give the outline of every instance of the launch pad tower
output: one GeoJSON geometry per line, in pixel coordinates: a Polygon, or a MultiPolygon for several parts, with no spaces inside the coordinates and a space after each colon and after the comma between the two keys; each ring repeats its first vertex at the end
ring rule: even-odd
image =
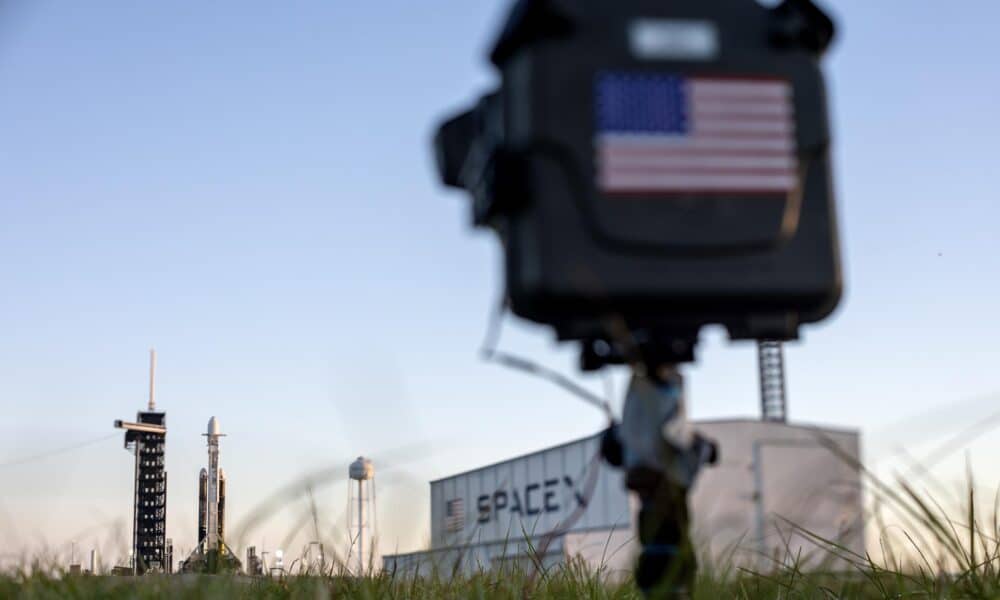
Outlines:
{"type": "Polygon", "coordinates": [[[150,363],[149,398],[147,411],[138,412],[136,422],[115,421],[115,427],[125,430],[125,448],[135,454],[135,470],[132,545],[133,573],[139,575],[149,572],[169,572],[171,567],[167,558],[166,533],[167,477],[165,462],[166,413],[155,410],[155,377],[156,357],[155,350],[150,351],[150,363]]]}

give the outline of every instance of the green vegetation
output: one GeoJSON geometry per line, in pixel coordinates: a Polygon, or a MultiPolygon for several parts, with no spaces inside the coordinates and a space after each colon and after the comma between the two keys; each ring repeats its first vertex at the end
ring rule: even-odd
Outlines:
{"type": "MultiPolygon", "coordinates": [[[[606,573],[594,572],[581,564],[570,564],[542,572],[513,562],[509,568],[465,577],[404,578],[382,573],[357,578],[342,574],[257,579],[241,576],[151,576],[143,578],[55,574],[37,564],[15,573],[0,576],[0,598],[129,598],[232,598],[300,599],[339,598],[378,599],[388,598],[437,599],[497,598],[508,599],[641,599],[641,595],[629,581],[611,582],[606,573]]],[[[962,526],[938,521],[956,537],[938,540],[942,548],[950,547],[957,555],[940,555],[941,559],[969,561],[966,569],[934,569],[925,548],[913,547],[925,557],[907,566],[887,568],[866,557],[855,556],[832,543],[816,540],[831,557],[851,562],[853,570],[839,573],[807,573],[796,560],[777,561],[767,573],[738,568],[726,573],[702,572],[693,599],[800,599],[1000,598],[1000,556],[995,538],[991,540],[975,528],[962,533],[962,526]],[[969,546],[957,547],[960,536],[969,546]]],[[[974,511],[968,514],[974,523],[974,511]]]]}
{"type": "MultiPolygon", "coordinates": [[[[22,574],[0,577],[0,598],[276,598],[349,598],[370,599],[393,598],[429,598],[465,599],[469,598],[618,599],[639,599],[642,595],[629,583],[609,583],[579,569],[563,568],[544,577],[533,578],[530,573],[485,573],[474,577],[415,580],[394,579],[386,575],[358,579],[347,577],[294,577],[281,580],[218,576],[186,576],[133,578],[76,576],[56,577],[39,574],[22,574]]],[[[729,578],[702,577],[694,599],[858,598],[863,599],[913,598],[1000,598],[1000,581],[987,582],[962,576],[940,577],[888,572],[874,567],[867,571],[848,575],[806,575],[791,567],[765,574],[741,573],[729,578]]]]}
{"type": "MultiPolygon", "coordinates": [[[[881,558],[856,554],[847,548],[789,523],[786,530],[812,541],[813,551],[766,558],[767,568],[702,569],[692,599],[901,599],[905,598],[956,599],[1000,599],[1000,492],[995,496],[987,517],[977,503],[972,478],[957,500],[948,503],[958,510],[947,512],[936,499],[949,496],[947,490],[924,475],[889,486],[866,471],[869,484],[867,491],[874,507],[867,527],[881,558]],[[917,487],[916,480],[934,489],[933,493],[917,487]],[[886,526],[884,515],[891,515],[893,526],[886,526]]],[[[347,574],[342,563],[328,567],[323,576],[300,571],[301,575],[276,578],[254,578],[232,575],[188,575],[133,577],[68,575],[42,560],[0,575],[0,599],[93,598],[276,598],[347,598],[370,599],[396,598],[625,599],[642,598],[631,581],[617,581],[601,568],[595,572],[582,563],[571,563],[546,570],[535,567],[543,562],[532,558],[508,562],[498,571],[484,571],[470,577],[434,576],[420,579],[373,572],[358,579],[347,574]]]]}

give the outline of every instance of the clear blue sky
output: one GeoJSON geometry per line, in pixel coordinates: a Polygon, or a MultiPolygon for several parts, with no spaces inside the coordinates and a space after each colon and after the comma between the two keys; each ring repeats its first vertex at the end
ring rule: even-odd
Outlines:
{"type": "MultiPolygon", "coordinates": [[[[235,519],[267,491],[314,467],[345,462],[362,452],[392,464],[392,449],[411,442],[432,442],[402,468],[379,475],[383,550],[416,548],[426,534],[427,479],[594,432],[602,416],[545,383],[478,362],[476,350],[498,287],[499,255],[493,238],[469,230],[466,200],[436,184],[428,144],[436,120],[488,88],[493,76],[483,56],[507,3],[493,0],[217,2],[165,2],[9,0],[0,7],[0,463],[112,433],[112,419],[131,416],[145,401],[147,347],[160,352],[159,398],[169,417],[170,533],[181,550],[194,543],[196,477],[205,457],[201,433],[210,415],[217,415],[229,437],[222,443],[235,519]]],[[[827,0],[843,31],[828,63],[836,140],[835,163],[846,259],[847,295],[837,315],[788,350],[793,419],[863,428],[869,448],[924,443],[1000,409],[996,363],[998,268],[996,165],[1000,87],[993,40],[1000,4],[981,0],[955,6],[906,0],[827,0]]],[[[88,548],[109,536],[102,524],[128,520],[131,460],[116,438],[52,459],[0,469],[0,532],[8,552],[43,544],[62,552],[71,538],[88,548]]],[[[695,417],[754,415],[757,401],[754,351],[710,332],[690,376],[691,411],[695,417]]],[[[506,328],[505,347],[570,373],[576,357],[539,328],[514,324],[506,328]]],[[[344,489],[334,486],[319,497],[333,520],[347,503],[344,489]]],[[[271,546],[284,535],[291,510],[252,540],[271,546]]],[[[977,459],[992,484],[1000,473],[988,468],[994,443],[977,459]]],[[[584,382],[600,391],[599,377],[584,382]]]]}

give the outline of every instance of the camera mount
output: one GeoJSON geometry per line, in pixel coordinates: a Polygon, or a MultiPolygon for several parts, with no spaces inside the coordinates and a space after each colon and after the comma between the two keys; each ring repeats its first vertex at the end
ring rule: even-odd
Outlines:
{"type": "Polygon", "coordinates": [[[825,320],[840,303],[842,280],[829,155],[831,140],[821,59],[834,37],[834,22],[809,0],[787,0],[770,9],[753,0],[521,0],[516,2],[489,57],[501,76],[500,85],[466,111],[443,122],[434,141],[441,181],[470,193],[474,225],[492,229],[503,243],[507,300],[514,314],[551,327],[560,341],[578,342],[583,371],[627,363],[634,371],[621,422],[606,434],[605,457],[626,470],[628,484],[642,499],[638,526],[644,549],[636,572],[647,594],[658,597],[690,586],[696,564],[688,535],[687,493],[699,469],[714,459],[714,444],[686,430],[679,365],[693,361],[701,327],[722,324],[732,339],[783,341],[796,338],[802,325],[825,320]]]}

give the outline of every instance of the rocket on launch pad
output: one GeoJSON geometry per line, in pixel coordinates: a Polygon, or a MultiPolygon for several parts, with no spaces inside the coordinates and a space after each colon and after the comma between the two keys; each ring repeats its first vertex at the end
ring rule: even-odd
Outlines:
{"type": "Polygon", "coordinates": [[[240,570],[240,562],[225,543],[225,517],[226,485],[225,472],[219,466],[220,438],[225,436],[222,432],[217,418],[213,416],[208,422],[207,431],[204,435],[207,439],[208,455],[208,467],[201,469],[199,476],[198,545],[192,554],[183,564],[182,569],[187,572],[220,572],[240,570]]]}

